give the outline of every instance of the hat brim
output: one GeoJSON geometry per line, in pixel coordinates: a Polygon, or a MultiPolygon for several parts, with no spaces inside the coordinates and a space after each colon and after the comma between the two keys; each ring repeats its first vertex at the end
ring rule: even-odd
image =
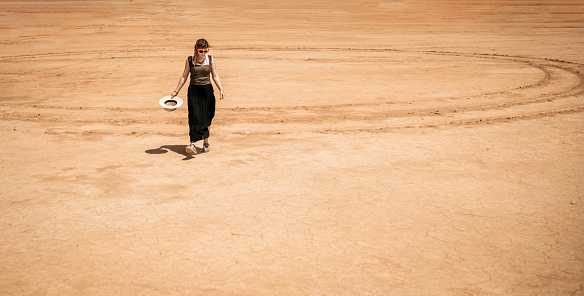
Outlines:
{"type": "Polygon", "coordinates": [[[165,110],[170,111],[174,111],[181,106],[182,106],[183,102],[184,101],[180,98],[176,96],[173,98],[170,96],[166,96],[162,98],[159,101],[160,106],[162,106],[165,110]],[[169,102],[173,102],[176,104],[174,105],[168,105],[169,102]]]}

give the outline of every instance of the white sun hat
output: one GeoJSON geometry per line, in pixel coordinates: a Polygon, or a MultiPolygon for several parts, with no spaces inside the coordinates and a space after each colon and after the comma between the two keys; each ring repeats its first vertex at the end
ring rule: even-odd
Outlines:
{"type": "Polygon", "coordinates": [[[170,111],[174,111],[178,108],[183,104],[183,100],[180,98],[176,96],[173,99],[170,95],[164,97],[159,100],[159,103],[165,110],[170,111]]]}

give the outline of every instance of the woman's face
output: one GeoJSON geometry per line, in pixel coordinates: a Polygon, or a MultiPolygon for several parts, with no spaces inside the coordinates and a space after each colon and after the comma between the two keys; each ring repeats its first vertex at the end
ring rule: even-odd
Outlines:
{"type": "Polygon", "coordinates": [[[208,47],[206,48],[199,48],[195,50],[195,55],[199,57],[203,56],[209,52],[209,48],[208,47]]]}

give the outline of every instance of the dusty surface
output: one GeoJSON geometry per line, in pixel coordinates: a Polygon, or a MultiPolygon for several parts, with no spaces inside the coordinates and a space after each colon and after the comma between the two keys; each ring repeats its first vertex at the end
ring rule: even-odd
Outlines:
{"type": "MultiPolygon", "coordinates": [[[[3,144],[0,159],[0,295],[584,295],[584,4],[580,1],[279,1],[144,1],[0,1],[0,135],[3,144]],[[196,38],[208,38],[227,96],[218,106],[212,132],[210,153],[191,157],[182,152],[187,143],[186,108],[166,113],[156,104],[174,89],[196,38]]],[[[186,98],[186,87],[179,96],[186,98]]]]}

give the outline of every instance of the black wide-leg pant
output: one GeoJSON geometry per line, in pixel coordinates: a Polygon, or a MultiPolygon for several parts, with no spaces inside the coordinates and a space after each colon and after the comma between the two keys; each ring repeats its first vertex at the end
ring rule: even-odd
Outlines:
{"type": "Polygon", "coordinates": [[[211,84],[205,85],[190,85],[188,89],[188,114],[189,130],[190,142],[196,142],[205,139],[209,137],[209,131],[208,127],[210,126],[215,113],[215,108],[216,100],[214,94],[213,88],[211,84]]]}

